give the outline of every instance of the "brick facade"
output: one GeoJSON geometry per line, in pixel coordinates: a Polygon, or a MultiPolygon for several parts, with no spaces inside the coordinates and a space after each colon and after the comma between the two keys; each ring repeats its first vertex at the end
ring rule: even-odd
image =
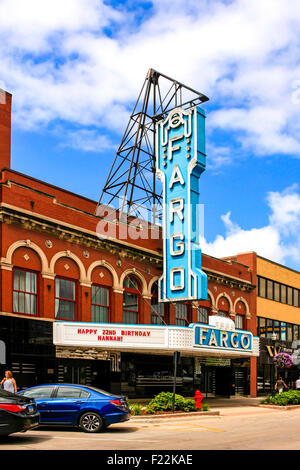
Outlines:
{"type": "MultiPolygon", "coordinates": [[[[151,299],[153,287],[162,271],[162,243],[160,229],[139,221],[130,220],[131,225],[116,222],[112,215],[110,223],[104,223],[102,219],[95,215],[97,205],[94,201],[38,180],[10,169],[10,116],[11,96],[7,95],[8,99],[4,105],[0,105],[0,164],[2,169],[0,188],[1,207],[0,212],[0,252],[1,284],[0,309],[1,315],[29,318],[37,318],[51,321],[55,321],[55,278],[61,278],[74,281],[76,285],[76,305],[74,321],[91,321],[91,291],[92,285],[109,287],[110,292],[109,322],[114,323],[123,323],[123,306],[124,282],[128,275],[137,280],[139,295],[138,323],[151,324],[151,299]],[[13,276],[16,269],[37,273],[38,284],[36,315],[23,314],[15,310],[13,302],[13,276]],[[96,230],[103,236],[98,237],[96,230]]],[[[189,322],[198,322],[198,306],[207,308],[209,315],[214,315],[220,311],[224,312],[234,321],[237,314],[243,317],[243,328],[251,331],[256,335],[256,282],[253,271],[246,265],[233,260],[222,260],[203,254],[202,259],[203,268],[208,276],[208,301],[194,302],[190,305],[189,322]]],[[[168,308],[167,323],[171,325],[176,324],[176,307],[173,302],[168,308]]],[[[251,395],[255,396],[255,383],[256,360],[251,357],[251,395]]]]}

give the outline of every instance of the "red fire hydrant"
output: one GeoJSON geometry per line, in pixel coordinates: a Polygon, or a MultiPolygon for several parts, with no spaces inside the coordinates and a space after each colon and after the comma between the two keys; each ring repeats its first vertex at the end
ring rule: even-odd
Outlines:
{"type": "Polygon", "coordinates": [[[201,390],[196,390],[194,398],[195,398],[196,404],[196,409],[201,409],[201,404],[203,397],[200,391],[201,390]]]}

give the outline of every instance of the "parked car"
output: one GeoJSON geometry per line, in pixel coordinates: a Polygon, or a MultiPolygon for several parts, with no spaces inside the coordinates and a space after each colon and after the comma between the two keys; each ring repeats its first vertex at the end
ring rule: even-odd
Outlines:
{"type": "Polygon", "coordinates": [[[16,394],[0,389],[0,436],[7,435],[18,432],[23,432],[36,427],[39,425],[39,418],[40,416],[34,399],[16,394]]]}
{"type": "Polygon", "coordinates": [[[130,417],[130,411],[125,397],[114,395],[94,387],[71,384],[46,384],[48,385],[34,386],[18,393],[25,397],[34,398],[40,413],[40,425],[52,425],[75,426],[81,428],[83,432],[95,433],[105,429],[112,424],[127,421],[130,417]]]}

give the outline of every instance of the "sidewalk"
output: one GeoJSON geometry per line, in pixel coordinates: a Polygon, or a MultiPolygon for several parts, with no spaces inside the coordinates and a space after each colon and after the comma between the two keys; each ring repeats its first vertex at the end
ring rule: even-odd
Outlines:
{"type": "Polygon", "coordinates": [[[212,408],[229,407],[255,406],[259,405],[263,397],[258,397],[254,398],[241,396],[231,396],[230,398],[218,397],[208,398],[204,398],[203,401],[209,405],[212,410],[212,408]]]}
{"type": "MultiPolygon", "coordinates": [[[[210,406],[209,411],[201,413],[197,412],[167,414],[163,415],[144,415],[132,416],[130,421],[135,422],[140,424],[151,423],[157,423],[169,420],[174,421],[180,421],[187,418],[190,419],[203,419],[207,417],[216,416],[220,416],[220,408],[227,408],[230,412],[229,408],[257,407],[260,403],[263,397],[255,398],[246,397],[238,396],[227,398],[222,397],[204,398],[203,401],[210,406]]],[[[143,405],[145,405],[149,400],[143,400],[143,405]]]]}
{"type": "MultiPolygon", "coordinates": [[[[225,407],[248,406],[257,406],[263,398],[263,397],[252,398],[248,397],[240,396],[231,396],[230,398],[220,397],[205,397],[204,395],[203,402],[209,405],[210,409],[215,408],[225,407]]],[[[129,402],[136,403],[146,406],[150,402],[151,398],[145,399],[130,399],[129,402]]],[[[187,397],[192,399],[194,397],[187,397]]]]}

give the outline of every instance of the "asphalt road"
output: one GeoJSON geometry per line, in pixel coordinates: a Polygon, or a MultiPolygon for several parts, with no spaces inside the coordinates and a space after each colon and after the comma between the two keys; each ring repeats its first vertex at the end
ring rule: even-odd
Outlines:
{"type": "Polygon", "coordinates": [[[133,419],[125,423],[111,426],[105,432],[91,435],[73,429],[51,428],[41,428],[25,433],[17,433],[4,438],[0,438],[0,450],[140,450],[285,450],[300,450],[300,409],[288,411],[245,406],[240,408],[219,408],[220,415],[201,418],[197,417],[153,420],[147,421],[133,419]]]}

